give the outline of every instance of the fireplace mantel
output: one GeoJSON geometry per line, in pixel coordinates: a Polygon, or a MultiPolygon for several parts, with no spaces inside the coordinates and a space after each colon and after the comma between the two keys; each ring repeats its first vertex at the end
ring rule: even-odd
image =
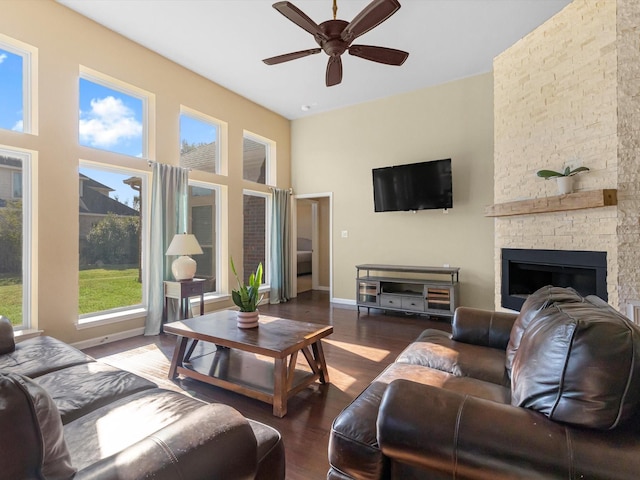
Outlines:
{"type": "Polygon", "coordinates": [[[569,194],[524,200],[509,202],[487,206],[485,210],[485,216],[490,217],[496,217],[533,214],[602,207],[617,205],[617,189],[600,189],[598,190],[582,191],[569,194]]]}

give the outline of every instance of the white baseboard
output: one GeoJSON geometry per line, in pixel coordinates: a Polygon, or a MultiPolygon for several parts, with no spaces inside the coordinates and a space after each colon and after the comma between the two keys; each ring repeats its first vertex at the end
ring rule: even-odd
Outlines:
{"type": "Polygon", "coordinates": [[[124,339],[142,335],[144,334],[144,327],[140,327],[138,328],[121,332],[119,332],[109,335],[95,338],[73,343],[71,345],[79,349],[83,349],[92,347],[124,339]]]}
{"type": "Polygon", "coordinates": [[[337,298],[335,297],[330,300],[331,303],[340,304],[356,306],[356,300],[337,298]]]}

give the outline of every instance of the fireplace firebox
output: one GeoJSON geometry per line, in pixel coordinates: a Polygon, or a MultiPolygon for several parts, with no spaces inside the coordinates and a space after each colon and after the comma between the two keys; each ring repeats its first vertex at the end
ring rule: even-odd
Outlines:
{"type": "Polygon", "coordinates": [[[519,311],[529,294],[546,285],[551,285],[563,287],[572,287],[582,295],[596,295],[606,301],[608,300],[606,280],[607,268],[607,252],[524,249],[502,249],[502,266],[501,303],[502,307],[519,311]]]}

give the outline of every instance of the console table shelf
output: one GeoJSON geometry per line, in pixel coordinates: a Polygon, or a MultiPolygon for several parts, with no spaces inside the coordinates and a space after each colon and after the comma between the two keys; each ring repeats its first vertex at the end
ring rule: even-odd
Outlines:
{"type": "Polygon", "coordinates": [[[422,314],[433,316],[452,317],[458,304],[458,289],[459,267],[433,267],[368,264],[356,265],[357,272],[356,279],[356,303],[359,314],[361,307],[366,307],[368,311],[372,308],[422,314]],[[433,279],[433,275],[447,276],[449,280],[433,279]]]}

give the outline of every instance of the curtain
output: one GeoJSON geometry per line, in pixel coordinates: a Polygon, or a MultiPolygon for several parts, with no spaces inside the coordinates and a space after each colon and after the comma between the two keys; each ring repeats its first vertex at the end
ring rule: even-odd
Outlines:
{"type": "MultiPolygon", "coordinates": [[[[156,335],[161,332],[163,320],[164,290],[163,281],[172,280],[171,271],[172,258],[164,255],[175,233],[183,233],[187,232],[188,204],[188,169],[176,167],[155,162],[152,169],[152,194],[150,210],[150,249],[149,260],[148,311],[145,327],[145,335],[156,335]]],[[[168,319],[174,319],[178,308],[177,302],[171,302],[173,312],[168,312],[168,319]]]]}
{"type": "Polygon", "coordinates": [[[291,296],[291,287],[292,283],[290,263],[291,255],[290,226],[291,221],[290,216],[290,207],[291,193],[287,190],[283,190],[274,188],[272,197],[271,220],[271,248],[270,265],[271,269],[270,284],[270,303],[274,304],[288,301],[291,296]]]}

